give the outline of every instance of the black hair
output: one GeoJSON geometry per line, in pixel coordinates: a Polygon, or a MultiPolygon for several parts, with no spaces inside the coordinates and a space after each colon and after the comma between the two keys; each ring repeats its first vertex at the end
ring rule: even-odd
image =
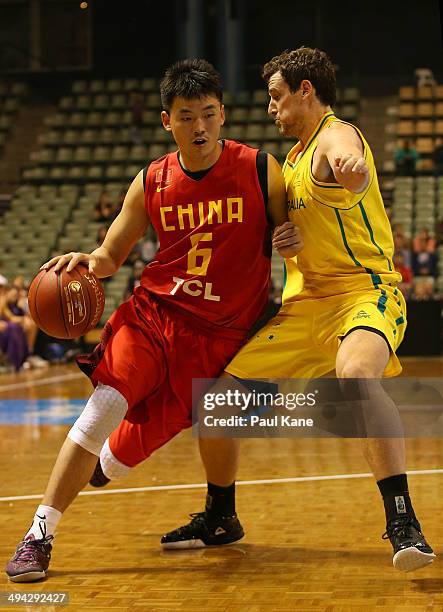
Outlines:
{"type": "Polygon", "coordinates": [[[175,63],[168,68],[160,84],[160,90],[162,105],[164,110],[169,113],[175,98],[180,96],[186,99],[201,98],[212,95],[214,96],[222,103],[223,94],[222,90],[220,74],[210,63],[203,59],[185,59],[175,63]]]}

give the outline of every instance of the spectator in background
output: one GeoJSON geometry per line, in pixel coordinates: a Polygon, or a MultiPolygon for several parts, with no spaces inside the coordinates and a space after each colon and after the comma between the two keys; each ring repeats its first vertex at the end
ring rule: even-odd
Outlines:
{"type": "Polygon", "coordinates": [[[411,250],[409,247],[409,241],[404,234],[400,233],[394,233],[394,253],[402,255],[404,265],[411,268],[412,260],[412,255],[411,250]]]}
{"type": "Polygon", "coordinates": [[[108,230],[108,226],[100,226],[98,230],[96,239],[97,247],[101,246],[106,236],[108,230]]]}
{"type": "Polygon", "coordinates": [[[439,245],[443,244],[443,220],[441,217],[435,224],[435,236],[437,245],[439,245]]]}
{"type": "Polygon", "coordinates": [[[102,223],[111,223],[114,217],[114,208],[111,200],[109,196],[106,191],[103,191],[100,196],[99,200],[95,207],[95,221],[102,223]]]}
{"type": "Polygon", "coordinates": [[[141,258],[145,264],[150,263],[154,258],[158,248],[158,244],[151,239],[147,238],[141,242],[140,248],[140,252],[141,258]]]}
{"type": "Polygon", "coordinates": [[[411,297],[414,300],[419,301],[423,301],[430,300],[434,298],[434,279],[431,277],[425,277],[421,278],[415,278],[413,286],[413,291],[411,297]]]}
{"type": "Polygon", "coordinates": [[[143,140],[142,128],[143,126],[143,121],[144,101],[142,93],[134,90],[131,94],[130,98],[131,110],[131,116],[130,137],[131,141],[134,145],[138,145],[142,144],[143,140]]]}
{"type": "Polygon", "coordinates": [[[417,151],[411,147],[410,141],[406,139],[404,142],[403,147],[398,148],[395,152],[396,172],[398,175],[405,176],[415,176],[416,172],[416,165],[419,157],[417,151]]]}
{"type": "Polygon", "coordinates": [[[413,272],[415,277],[421,276],[422,277],[434,277],[436,273],[436,257],[435,253],[431,253],[426,250],[426,248],[419,251],[414,253],[413,264],[413,272]]]}
{"type": "Polygon", "coordinates": [[[132,273],[128,280],[128,282],[124,297],[125,300],[130,297],[136,287],[140,286],[141,277],[143,273],[145,267],[145,263],[141,259],[137,259],[134,263],[132,273]]]}
{"type": "Polygon", "coordinates": [[[124,266],[128,266],[132,267],[137,260],[142,259],[141,254],[141,243],[139,242],[134,245],[128,257],[123,264],[124,266]]]}
{"type": "Polygon", "coordinates": [[[118,196],[117,203],[114,212],[113,216],[113,220],[117,217],[119,213],[120,213],[123,206],[124,200],[126,196],[127,190],[121,190],[118,196]]]}
{"type": "Polygon", "coordinates": [[[404,258],[402,252],[398,252],[394,254],[393,261],[395,270],[402,275],[402,282],[398,286],[398,287],[406,299],[408,299],[410,295],[412,284],[413,279],[413,275],[411,267],[405,263],[404,258]]]}
{"type": "Polygon", "coordinates": [[[434,253],[436,249],[436,240],[432,237],[430,235],[428,228],[423,227],[419,232],[413,239],[413,250],[415,254],[424,250],[430,253],[434,253]]]}
{"type": "Polygon", "coordinates": [[[443,176],[443,138],[438,138],[436,142],[433,154],[434,172],[436,176],[443,176]]]}
{"type": "Polygon", "coordinates": [[[5,281],[0,280],[0,351],[11,365],[17,372],[23,366],[29,354],[28,342],[23,328],[19,324],[9,320],[9,310],[7,307],[7,295],[9,290],[6,278],[5,281]]]}
{"type": "MultiPolygon", "coordinates": [[[[29,354],[24,366],[36,368],[45,367],[49,364],[38,355],[34,355],[34,348],[38,332],[38,328],[29,314],[27,302],[27,291],[24,289],[18,289],[17,286],[11,285],[6,292],[2,310],[1,318],[11,323],[19,325],[24,332],[27,342],[29,354]],[[20,292],[26,291],[25,295],[20,292]]],[[[22,286],[22,281],[19,276],[15,281],[18,286],[22,286]]]]}

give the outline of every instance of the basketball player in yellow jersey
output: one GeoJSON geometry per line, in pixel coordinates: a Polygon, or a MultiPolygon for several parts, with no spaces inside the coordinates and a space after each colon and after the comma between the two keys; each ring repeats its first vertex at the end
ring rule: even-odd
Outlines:
{"type": "MultiPolygon", "coordinates": [[[[422,533],[410,500],[406,475],[404,442],[398,411],[377,380],[384,376],[395,376],[402,370],[395,352],[403,337],[406,323],[404,299],[396,287],[401,278],[392,265],[393,239],[379,189],[372,153],[358,128],[336,118],[331,108],[335,102],[336,88],[334,69],[329,57],[319,49],[302,48],[276,56],[265,65],[263,74],[270,94],[269,112],[282,135],[294,137],[298,142],[289,152],[284,167],[289,217],[300,229],[304,239],[304,248],[295,260],[286,260],[287,277],[281,311],[237,355],[226,369],[227,373],[241,379],[282,378],[315,378],[335,370],[345,397],[370,398],[370,416],[381,429],[399,437],[369,438],[362,439],[363,452],[375,477],[384,501],[387,525],[385,537],[390,539],[394,550],[393,564],[397,569],[409,571],[425,566],[436,558],[422,533]]],[[[210,482],[225,483],[227,494],[235,479],[237,446],[235,440],[200,439],[201,453],[210,482]]],[[[193,532],[192,524],[164,536],[163,542],[190,539],[193,532]]],[[[274,239],[274,246],[278,248],[278,239],[274,239]]]]}

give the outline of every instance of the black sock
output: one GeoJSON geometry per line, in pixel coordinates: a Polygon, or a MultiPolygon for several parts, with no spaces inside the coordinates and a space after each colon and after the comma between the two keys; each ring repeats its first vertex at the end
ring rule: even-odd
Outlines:
{"type": "Polygon", "coordinates": [[[415,518],[415,514],[413,509],[408,490],[407,474],[400,474],[377,481],[377,484],[382,495],[383,499],[386,517],[386,522],[394,521],[406,516],[411,516],[415,518]]]}
{"type": "Polygon", "coordinates": [[[235,516],[235,482],[227,487],[218,486],[208,482],[208,486],[205,511],[209,516],[215,518],[235,516]]]}

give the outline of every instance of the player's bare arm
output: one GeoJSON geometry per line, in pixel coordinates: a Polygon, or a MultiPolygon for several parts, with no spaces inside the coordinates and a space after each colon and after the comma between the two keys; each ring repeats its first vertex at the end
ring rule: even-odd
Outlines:
{"type": "Polygon", "coordinates": [[[355,129],[352,126],[336,122],[321,133],[318,140],[318,148],[314,157],[314,165],[313,169],[315,178],[322,181],[329,182],[322,174],[325,172],[324,165],[327,161],[329,169],[332,174],[331,178],[348,190],[354,193],[361,193],[367,188],[370,179],[368,166],[363,154],[363,145],[355,129]]]}
{"type": "Polygon", "coordinates": [[[47,269],[55,265],[55,272],[60,270],[67,264],[67,271],[71,271],[80,263],[87,263],[89,270],[101,278],[109,276],[115,273],[126,259],[136,242],[145,234],[150,222],[144,206],[143,171],[140,171],[133,181],[128,191],[121,211],[110,227],[102,245],[89,254],[77,252],[73,252],[53,258],[41,267],[47,269]]]}
{"type": "Polygon", "coordinates": [[[286,197],[286,191],[283,177],[280,166],[277,161],[272,155],[268,154],[268,209],[274,229],[273,236],[273,247],[278,251],[280,255],[286,258],[291,258],[298,254],[303,247],[303,242],[299,228],[295,226],[292,222],[288,221],[286,197]]]}

